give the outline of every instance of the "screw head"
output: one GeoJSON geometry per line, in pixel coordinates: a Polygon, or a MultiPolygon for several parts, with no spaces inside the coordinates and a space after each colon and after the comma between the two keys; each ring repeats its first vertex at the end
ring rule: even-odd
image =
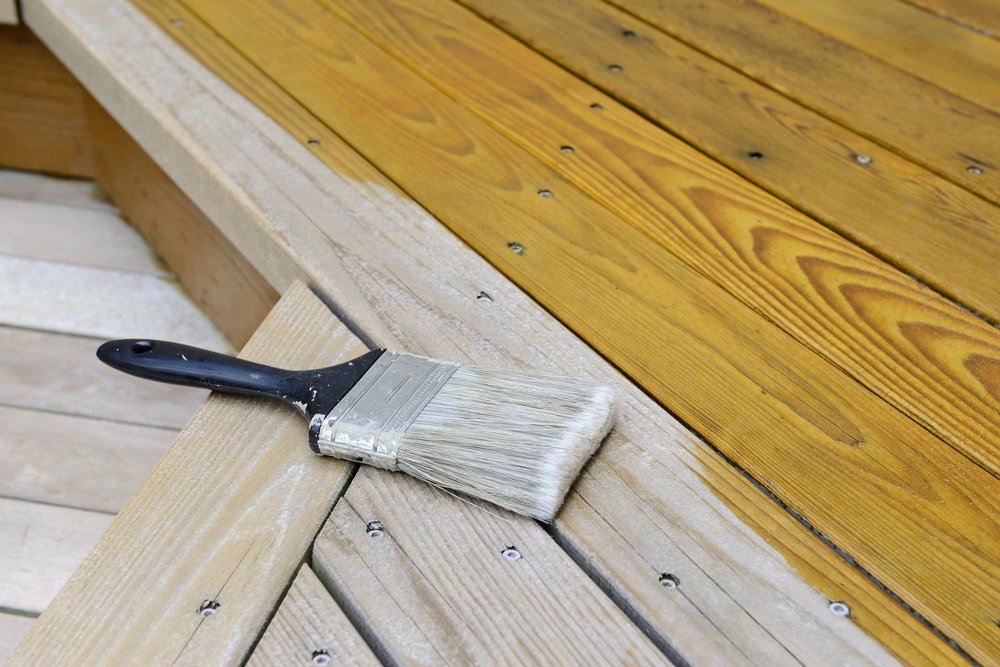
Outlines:
{"type": "Polygon", "coordinates": [[[517,550],[515,546],[511,545],[504,548],[501,552],[501,554],[505,560],[514,561],[521,559],[522,556],[519,550],[517,550]]]}
{"type": "Polygon", "coordinates": [[[576,151],[575,150],[572,146],[566,145],[564,145],[560,147],[561,152],[565,154],[572,154],[576,151]]]}
{"type": "Polygon", "coordinates": [[[845,617],[850,614],[850,610],[848,606],[844,603],[839,601],[829,603],[829,609],[833,614],[838,616],[845,617]]]}
{"type": "Polygon", "coordinates": [[[216,615],[221,604],[218,601],[210,599],[205,599],[199,608],[198,613],[203,617],[210,617],[216,615]]]}
{"type": "Polygon", "coordinates": [[[969,166],[966,170],[969,174],[974,175],[981,175],[983,172],[982,168],[975,166],[969,166]]]}
{"type": "Polygon", "coordinates": [[[380,521],[377,520],[366,523],[366,532],[369,537],[380,537],[384,535],[384,530],[383,526],[380,521]]]}
{"type": "Polygon", "coordinates": [[[523,254],[524,248],[519,242],[512,241],[507,244],[507,246],[510,250],[516,254],[523,254]]]}
{"type": "Polygon", "coordinates": [[[862,165],[866,165],[872,163],[872,159],[869,155],[863,154],[856,154],[855,157],[855,161],[862,165]]]}
{"type": "Polygon", "coordinates": [[[623,70],[622,66],[621,66],[617,64],[611,64],[608,66],[608,70],[613,73],[621,73],[623,70]]]}
{"type": "Polygon", "coordinates": [[[664,587],[669,589],[673,589],[679,587],[679,580],[676,575],[669,573],[661,573],[658,578],[658,582],[664,587]]]}
{"type": "Polygon", "coordinates": [[[320,666],[327,665],[331,662],[331,657],[326,649],[318,649],[312,653],[312,659],[311,657],[312,664],[320,666]]]}

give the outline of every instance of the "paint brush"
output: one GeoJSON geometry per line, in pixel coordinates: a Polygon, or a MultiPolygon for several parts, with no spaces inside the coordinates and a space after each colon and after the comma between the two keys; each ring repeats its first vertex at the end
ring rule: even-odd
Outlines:
{"type": "Polygon", "coordinates": [[[489,501],[512,511],[546,521],[552,521],[572,483],[612,426],[615,412],[612,390],[599,384],[547,374],[483,369],[378,348],[346,363],[320,369],[298,371],[284,370],[181,344],[142,339],[105,342],[97,351],[98,358],[116,369],[148,379],[230,393],[277,398],[294,406],[309,419],[309,442],[313,452],[405,473],[429,483],[489,501]]]}

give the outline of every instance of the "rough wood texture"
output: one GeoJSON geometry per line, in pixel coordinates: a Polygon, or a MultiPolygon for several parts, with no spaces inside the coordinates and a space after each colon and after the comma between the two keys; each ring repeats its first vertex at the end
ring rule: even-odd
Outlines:
{"type": "Polygon", "coordinates": [[[90,136],[84,112],[84,89],[27,27],[0,25],[0,166],[78,176],[91,176],[93,172],[90,136]]]}
{"type": "MultiPolygon", "coordinates": [[[[57,662],[68,644],[79,662],[94,664],[222,664],[244,660],[349,476],[349,465],[311,455],[306,444],[306,423],[293,409],[265,401],[211,395],[16,651],[10,665],[57,662]],[[124,613],[109,613],[108,600],[142,600],[124,613]],[[205,599],[220,603],[216,615],[205,618],[198,611],[205,599]]],[[[303,285],[293,285],[245,348],[242,356],[290,368],[319,367],[364,350],[303,285]]]]}
{"type": "Polygon", "coordinates": [[[910,73],[994,111],[1000,111],[1000,86],[995,84],[1000,78],[1000,42],[957,25],[942,20],[901,1],[869,2],[862,0],[838,0],[834,2],[819,0],[763,0],[763,3],[840,41],[877,57],[910,73]]]}
{"type": "MultiPolygon", "coordinates": [[[[297,6],[293,14],[263,2],[214,2],[190,3],[215,30],[375,164],[456,233],[729,457],[948,635],[980,656],[1000,649],[1000,637],[985,619],[1000,591],[1000,564],[991,556],[1000,549],[1000,527],[990,518],[1000,500],[1000,481],[801,345],[535,160],[332,15],[313,5],[297,6]],[[920,555],[915,548],[930,542],[948,544],[950,549],[920,555]],[[854,510],[858,503],[868,508],[863,517],[854,510]],[[511,252],[509,242],[518,242],[522,252],[511,252]]],[[[905,291],[869,290],[863,283],[843,291],[843,306],[876,319],[909,306],[905,291]]],[[[739,196],[704,180],[688,186],[703,207],[739,196]]],[[[818,284],[841,282],[839,271],[821,258],[804,266],[818,284]]],[[[986,386],[993,386],[991,354],[980,369],[986,386]]],[[[928,332],[917,326],[915,342],[927,344],[928,332]]],[[[743,206],[766,209],[766,203],[750,200],[743,206]]]]}
{"type": "Polygon", "coordinates": [[[96,177],[102,188],[110,194],[128,220],[146,237],[199,306],[238,349],[246,342],[277,300],[277,293],[158,166],[99,105],[88,96],[88,113],[95,140],[95,163],[96,177]]]}
{"type": "Polygon", "coordinates": [[[948,18],[966,28],[993,38],[1000,38],[1000,6],[992,0],[902,0],[908,3],[922,8],[942,18],[948,18]]]}
{"type": "Polygon", "coordinates": [[[293,581],[291,587],[247,662],[248,667],[283,666],[298,664],[305,665],[323,655],[334,665],[376,666],[380,663],[308,565],[303,565],[293,581]]]}
{"type": "Polygon", "coordinates": [[[26,409],[0,406],[0,496],[112,513],[120,510],[176,436],[176,431],[26,409]]]}
{"type": "Polygon", "coordinates": [[[707,0],[696,3],[660,3],[655,0],[616,0],[615,4],[812,109],[892,149],[948,179],[996,203],[1000,202],[1000,129],[994,113],[816,31],[752,0],[707,0]],[[978,168],[983,173],[972,173],[969,168],[978,168]]]}
{"type": "MultiPolygon", "coordinates": [[[[1000,255],[1000,226],[994,205],[812,111],[599,0],[554,0],[540,4],[525,0],[461,0],[465,4],[573,72],[577,73],[743,176],[940,291],[996,321],[1000,320],[1000,280],[995,256],[1000,255]],[[608,69],[611,59],[623,69],[619,73],[608,69]],[[858,162],[860,155],[871,159],[865,165],[858,162]]],[[[533,142],[538,155],[563,172],[590,178],[613,173],[627,182],[635,182],[634,168],[656,175],[662,157],[655,147],[668,139],[635,136],[640,127],[633,120],[630,134],[623,136],[618,119],[626,116],[613,101],[597,96],[593,100],[569,98],[551,85],[532,89],[532,95],[521,99],[541,107],[557,103],[574,109],[598,100],[612,113],[563,112],[557,117],[548,116],[546,140],[533,142]],[[625,151],[634,161],[604,161],[597,170],[592,150],[599,150],[612,139],[615,151],[625,151]],[[575,153],[555,152],[560,145],[571,145],[575,153]],[[566,132],[554,143],[548,134],[566,132]]],[[[640,185],[643,198],[655,198],[666,184],[646,181],[610,193],[614,202],[640,185]]],[[[483,58],[489,51],[466,41],[438,43],[438,47],[471,48],[465,57],[483,58]]],[[[512,76],[502,68],[509,84],[524,92],[534,79],[512,76]]],[[[522,115],[518,121],[527,126],[535,119],[522,115]]],[[[566,85],[565,74],[549,82],[566,85]]],[[[458,59],[457,72],[471,64],[458,59]]]]}
{"type": "Polygon", "coordinates": [[[104,210],[5,198],[0,198],[0,254],[101,268],[161,275],[166,274],[162,266],[138,233],[123,220],[116,210],[104,210]]]}
{"type": "Polygon", "coordinates": [[[118,372],[99,362],[94,354],[101,340],[4,327],[0,327],[0,405],[62,413],[151,426],[179,429],[184,425],[208,392],[144,381],[118,372]]]}
{"type": "MultiPolygon", "coordinates": [[[[43,611],[111,522],[112,517],[107,514],[69,508],[51,506],[30,502],[0,498],[0,608],[9,609],[38,614],[43,611]]],[[[55,643],[60,651],[65,650],[65,645],[60,641],[55,643]]]]}
{"type": "Polygon", "coordinates": [[[501,366],[545,368],[597,377],[615,386],[623,397],[623,419],[576,487],[553,532],[615,599],[635,611],[655,641],[703,664],[726,664],[745,645],[764,662],[819,661],[834,655],[873,661],[889,660],[857,627],[868,628],[912,664],[941,664],[961,659],[729,466],[512,285],[350,151],[337,137],[232,53],[228,45],[175,4],[143,3],[196,52],[225,62],[233,81],[257,103],[272,102],[294,134],[290,136],[184,54],[128,7],[81,0],[29,2],[27,20],[75,66],[75,71],[141,142],[164,159],[165,169],[274,284],[292,275],[308,275],[338,304],[349,304],[352,322],[374,341],[439,357],[501,366]],[[671,596],[657,580],[660,572],[681,571],[683,596],[671,596]],[[828,600],[846,600],[853,610],[848,623],[831,615],[828,600]],[[791,565],[752,530],[752,525],[794,557],[791,565]],[[796,572],[796,566],[809,577],[810,586],[796,572]],[[185,108],[180,117],[169,110],[185,108]]]}
{"type": "MultiPolygon", "coordinates": [[[[782,207],[680,142],[602,97],[603,110],[598,114],[579,102],[595,95],[586,85],[458,7],[420,0],[340,1],[327,7],[422,74],[560,173],[686,262],[918,420],[944,435],[959,451],[1000,473],[1000,384],[994,384],[987,369],[1000,361],[1000,332],[788,207],[782,207]],[[562,143],[575,147],[569,156],[554,148],[562,143]]],[[[1000,283],[1000,269],[993,260],[980,267],[978,282],[996,272],[1000,283]]],[[[527,5],[508,10],[521,15],[539,14],[527,5]]],[[[950,266],[968,262],[964,254],[947,258],[950,266]]],[[[548,32],[559,32],[554,21],[548,32]]]]}
{"type": "MultiPolygon", "coordinates": [[[[527,664],[670,664],[613,604],[533,522],[508,520],[511,515],[477,503],[457,504],[440,491],[403,476],[365,468],[360,471],[313,546],[314,566],[364,633],[386,664],[522,665],[527,664]],[[379,520],[384,534],[371,536],[368,525],[379,520]],[[502,555],[511,548],[516,554],[502,555]]],[[[735,658],[723,642],[718,649],[735,658]]]]}

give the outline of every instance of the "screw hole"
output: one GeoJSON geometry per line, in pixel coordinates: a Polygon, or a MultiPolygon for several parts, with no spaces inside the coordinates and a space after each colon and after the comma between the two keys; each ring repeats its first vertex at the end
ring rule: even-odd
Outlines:
{"type": "Polygon", "coordinates": [[[633,30],[629,29],[623,29],[621,35],[627,38],[631,38],[636,36],[636,34],[633,30]]]}
{"type": "Polygon", "coordinates": [[[664,587],[669,589],[673,589],[679,587],[679,579],[676,575],[669,573],[661,573],[658,578],[658,582],[664,587]]]}
{"type": "Polygon", "coordinates": [[[210,617],[216,615],[221,604],[217,600],[205,599],[199,608],[198,613],[203,617],[210,617]]]}
{"type": "Polygon", "coordinates": [[[622,66],[621,66],[617,64],[611,64],[608,66],[608,70],[613,73],[621,73],[623,70],[622,66]]]}
{"type": "Polygon", "coordinates": [[[380,521],[376,521],[368,522],[366,525],[366,532],[371,538],[380,537],[384,534],[384,530],[383,526],[380,521]]]}
{"type": "Polygon", "coordinates": [[[575,150],[572,146],[568,145],[564,145],[560,147],[561,152],[565,154],[572,154],[576,151],[575,150]]]}
{"type": "Polygon", "coordinates": [[[501,552],[502,557],[509,561],[515,561],[521,559],[522,556],[519,550],[517,550],[515,546],[511,545],[505,547],[501,552]]]}
{"type": "Polygon", "coordinates": [[[975,175],[981,175],[983,172],[982,168],[975,166],[969,166],[966,170],[968,174],[975,175]]]}
{"type": "Polygon", "coordinates": [[[835,615],[845,617],[850,614],[850,609],[845,603],[837,601],[838,602],[831,602],[829,606],[829,610],[835,615]]]}
{"type": "Polygon", "coordinates": [[[761,160],[764,156],[763,152],[758,151],[751,151],[746,154],[750,159],[757,160],[761,160]]]}
{"type": "Polygon", "coordinates": [[[520,243],[513,241],[507,244],[507,246],[510,250],[516,254],[523,254],[524,248],[520,243]]]}
{"type": "Polygon", "coordinates": [[[132,353],[137,354],[144,354],[149,352],[153,350],[154,344],[150,341],[139,341],[132,344],[131,349],[132,353]]]}
{"type": "Polygon", "coordinates": [[[602,104],[595,102],[590,104],[590,108],[594,110],[603,110],[604,108],[602,104]]]}
{"type": "Polygon", "coordinates": [[[537,193],[539,197],[546,198],[552,198],[553,194],[550,190],[546,189],[540,189],[537,193]]]}
{"type": "Polygon", "coordinates": [[[864,154],[857,154],[854,158],[857,163],[864,165],[870,164],[872,162],[872,158],[868,155],[864,154]]]}
{"type": "Polygon", "coordinates": [[[314,138],[310,138],[306,141],[309,146],[318,146],[321,144],[320,140],[314,138]]]}
{"type": "Polygon", "coordinates": [[[311,660],[314,665],[318,665],[320,666],[327,665],[331,662],[331,658],[327,649],[320,649],[313,651],[311,660]]]}
{"type": "Polygon", "coordinates": [[[493,301],[492,297],[485,291],[480,291],[478,295],[476,296],[477,300],[486,301],[493,301]]]}

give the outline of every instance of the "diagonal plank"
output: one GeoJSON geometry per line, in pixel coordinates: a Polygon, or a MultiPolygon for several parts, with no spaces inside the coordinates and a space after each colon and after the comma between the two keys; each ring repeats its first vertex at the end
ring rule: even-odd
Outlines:
{"type": "MultiPolygon", "coordinates": [[[[247,399],[210,396],[21,644],[9,665],[57,662],[71,644],[76,661],[87,664],[170,664],[174,662],[222,664],[244,659],[349,477],[350,465],[313,456],[305,443],[306,426],[301,417],[285,406],[247,399]],[[204,619],[197,611],[206,598],[221,603],[217,616],[204,619]],[[131,600],[127,614],[115,613],[108,600],[131,600]]],[[[242,353],[262,362],[307,369],[365,350],[303,285],[291,288],[242,353]]]]}
{"type": "MultiPolygon", "coordinates": [[[[835,123],[600,0],[551,0],[542,4],[524,0],[460,0],[464,4],[571,71],[598,86],[731,169],[928,284],[995,321],[1000,320],[1000,280],[993,279],[1000,250],[1000,226],[994,205],[835,123]],[[619,65],[621,71],[610,71],[610,63],[619,65]]],[[[572,132],[578,122],[586,123],[575,135],[593,128],[601,133],[578,138],[559,137],[557,146],[568,145],[575,152],[555,154],[556,144],[535,138],[538,155],[552,164],[553,153],[560,171],[589,178],[610,172],[629,184],[630,170],[616,160],[602,162],[596,171],[592,152],[614,139],[613,150],[636,154],[644,172],[657,173],[645,147],[650,139],[633,136],[620,141],[614,125],[621,112],[592,114],[585,120],[566,109],[546,126],[550,132],[572,132]]],[[[578,104],[550,86],[523,100],[539,106],[555,104],[572,109],[578,104]]],[[[485,51],[476,43],[448,41],[437,46],[468,49],[464,56],[481,60],[485,51]]],[[[634,185],[645,198],[653,198],[664,185],[643,181],[634,185]]],[[[532,129],[532,117],[521,115],[522,132],[532,129]]],[[[435,32],[445,31],[453,22],[440,17],[435,32]]],[[[458,59],[455,73],[465,70],[470,63],[458,59]]],[[[508,86],[526,81],[507,75],[508,86]]],[[[605,109],[616,109],[615,103],[602,98],[605,109]]],[[[557,76],[553,82],[566,85],[567,76],[557,76]]],[[[477,80],[478,88],[493,81],[477,80]]],[[[632,121],[633,133],[643,127],[632,121]]],[[[660,136],[657,142],[677,143],[660,136]]]]}
{"type": "Polygon", "coordinates": [[[765,4],[846,44],[875,56],[901,69],[995,112],[1000,111],[1000,86],[995,84],[1000,78],[1000,42],[935,17],[901,1],[869,2],[862,0],[838,0],[834,2],[819,0],[762,0],[765,4]]]}
{"type": "Polygon", "coordinates": [[[589,87],[456,6],[417,0],[345,1],[327,6],[534,155],[694,267],[922,423],[929,424],[958,449],[996,473],[1000,467],[1000,388],[990,382],[988,366],[1000,362],[1000,333],[971,314],[951,304],[793,210],[775,205],[751,187],[654,127],[602,97],[603,110],[596,114],[578,101],[594,98],[589,87]],[[561,143],[575,147],[569,157],[553,148],[561,143]]]}
{"type": "Polygon", "coordinates": [[[903,0],[903,1],[926,10],[941,18],[947,18],[957,23],[963,27],[996,39],[1000,39],[1000,7],[992,0],[903,0]]]}
{"type": "Polygon", "coordinates": [[[814,30],[752,0],[715,0],[666,4],[652,0],[616,0],[612,3],[814,110],[854,130],[995,203],[1000,203],[1000,127],[994,113],[814,30]]]}
{"type": "MultiPolygon", "coordinates": [[[[197,3],[198,13],[222,35],[390,176],[440,219],[651,393],[881,580],[970,651],[995,651],[1000,639],[986,622],[1000,583],[994,558],[1000,532],[990,516],[1000,495],[999,481],[877,398],[727,294],[480,122],[472,113],[439,92],[320,7],[304,3],[292,12],[263,3],[197,3]],[[930,541],[950,548],[921,556],[913,549],[930,541]],[[857,502],[869,508],[864,518],[852,511],[857,502]]],[[[871,310],[894,306],[892,293],[858,291],[871,310]]]]}
{"type": "Polygon", "coordinates": [[[881,662],[888,659],[857,628],[866,628],[913,664],[946,664],[960,658],[772,502],[594,354],[439,225],[259,73],[233,54],[229,46],[175,3],[143,3],[176,36],[201,55],[227,62],[227,77],[255,100],[272,104],[293,134],[289,135],[185,55],[128,7],[81,0],[28,3],[28,21],[159,160],[178,182],[274,285],[306,273],[330,295],[333,304],[350,304],[351,320],[371,337],[443,358],[470,358],[508,367],[546,367],[598,378],[617,387],[623,397],[623,419],[573,493],[554,531],[618,601],[636,611],[653,639],[705,664],[726,664],[730,653],[716,651],[720,629],[736,651],[742,645],[782,663],[791,654],[812,662],[836,655],[881,662]],[[656,579],[666,567],[682,572],[684,605],[678,606],[656,579]],[[847,623],[827,611],[828,599],[845,599],[853,609],[847,623]],[[790,563],[750,529],[752,525],[790,556],[790,563]],[[708,638],[691,629],[702,626],[702,616],[715,628],[708,638]],[[822,593],[801,581],[801,571],[822,593]]]}

